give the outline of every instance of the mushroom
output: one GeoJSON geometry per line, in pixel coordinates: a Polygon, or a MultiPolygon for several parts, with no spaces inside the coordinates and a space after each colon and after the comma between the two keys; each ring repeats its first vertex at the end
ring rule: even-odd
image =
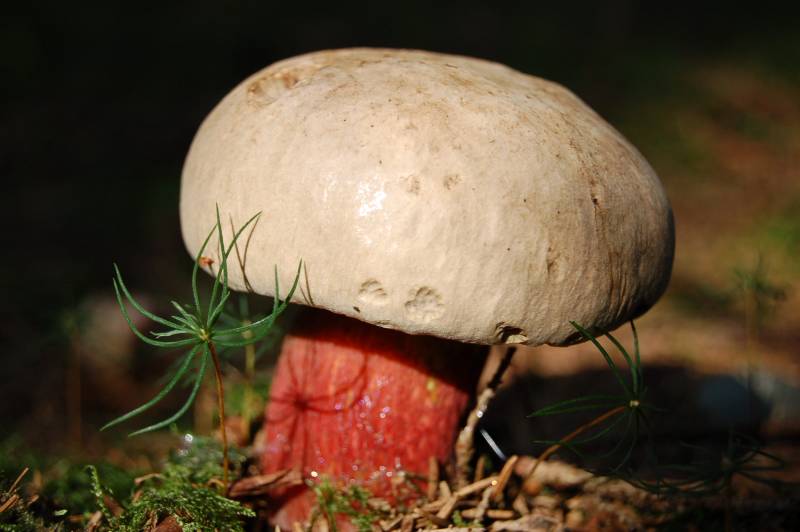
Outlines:
{"type": "MultiPolygon", "coordinates": [[[[301,258],[305,268],[294,302],[308,307],[285,339],[273,380],[260,465],[264,472],[296,467],[310,480],[327,477],[337,483],[361,482],[376,495],[403,495],[393,477],[427,471],[430,457],[447,461],[462,413],[472,397],[487,348],[493,344],[564,345],[580,340],[570,320],[596,332],[611,330],[648,310],[663,293],[670,275],[675,240],[671,210],[659,179],[640,153],[587,105],[562,86],[485,60],[412,50],[350,49],[314,52],[275,63],[245,80],[222,100],[202,124],[190,148],[183,170],[180,207],[183,234],[189,253],[196,254],[215,219],[215,205],[238,226],[258,211],[263,214],[250,240],[243,271],[230,268],[230,286],[274,297],[274,269],[277,265],[281,286],[289,286],[301,258]]],[[[284,528],[307,518],[314,499],[305,486],[275,494],[274,522],[284,528]]]]}

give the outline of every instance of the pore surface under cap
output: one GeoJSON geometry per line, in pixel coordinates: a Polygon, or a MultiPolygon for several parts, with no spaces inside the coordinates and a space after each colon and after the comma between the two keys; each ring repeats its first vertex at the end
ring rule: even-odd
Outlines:
{"type": "MultiPolygon", "coordinates": [[[[477,343],[562,344],[575,335],[570,319],[597,330],[609,330],[647,310],[663,292],[670,274],[674,240],[670,207],[657,176],[636,149],[578,98],[559,85],[484,60],[407,50],[354,49],[318,52],[278,62],[248,78],[224,98],[203,123],[192,144],[183,170],[180,211],[184,239],[190,252],[195,255],[215,221],[216,203],[227,230],[231,220],[237,228],[257,212],[263,213],[250,239],[245,265],[248,282],[258,294],[273,295],[275,265],[285,294],[301,258],[306,268],[294,300],[390,328],[477,343]]],[[[231,287],[245,288],[236,258],[231,259],[231,287]]]]}

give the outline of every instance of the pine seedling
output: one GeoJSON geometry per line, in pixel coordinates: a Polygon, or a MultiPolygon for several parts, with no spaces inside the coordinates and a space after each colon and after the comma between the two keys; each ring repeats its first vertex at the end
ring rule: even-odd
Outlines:
{"type": "Polygon", "coordinates": [[[754,267],[748,268],[736,268],[734,272],[737,288],[742,295],[744,306],[744,318],[748,345],[751,349],[758,341],[768,317],[773,314],[776,308],[787,296],[785,288],[777,284],[771,280],[765,263],[760,254],[754,267]]]}
{"type": "Polygon", "coordinates": [[[177,421],[189,409],[197,394],[211,358],[214,367],[223,449],[223,482],[227,490],[228,482],[228,447],[225,426],[224,393],[218,348],[243,347],[262,340],[269,332],[278,316],[285,310],[294,293],[299,280],[300,264],[291,289],[285,299],[281,300],[278,282],[277,267],[275,271],[275,295],[271,314],[251,323],[226,328],[218,326],[224,309],[231,293],[228,284],[228,258],[238,239],[245,229],[257,220],[260,213],[249,219],[239,230],[234,232],[231,243],[226,247],[218,207],[215,225],[209,233],[195,258],[191,279],[193,304],[181,304],[176,301],[171,302],[178,313],[167,318],[156,315],[142,307],[133,297],[124,283],[119,268],[115,265],[114,289],[121,311],[133,333],[144,342],[154,347],[187,350],[171,378],[153,399],[106,424],[101,430],[107,429],[142,414],[161,401],[184,376],[191,375],[191,389],[188,399],[171,417],[132,432],[131,436],[164,428],[177,421]],[[213,262],[203,255],[212,237],[217,234],[220,260],[219,269],[214,278],[208,302],[202,303],[198,288],[198,274],[201,264],[209,265],[213,262]],[[125,305],[125,301],[144,316],[166,329],[145,335],[133,324],[125,305]]]}
{"type": "Polygon", "coordinates": [[[763,474],[785,469],[785,462],[778,457],[763,450],[761,443],[756,438],[730,430],[727,445],[721,450],[681,442],[681,446],[693,452],[695,457],[690,463],[660,465],[658,472],[658,477],[655,481],[639,480],[632,482],[638,487],[660,494],[702,497],[719,493],[731,494],[733,480],[737,475],[777,490],[785,485],[781,481],[763,474]]]}
{"type": "Polygon", "coordinates": [[[563,401],[541,408],[527,417],[540,417],[580,412],[598,411],[602,412],[590,421],[582,425],[560,440],[549,440],[536,442],[550,445],[541,455],[528,475],[532,476],[538,465],[563,446],[583,458],[582,446],[612,435],[618,440],[601,458],[621,456],[611,471],[617,473],[627,467],[637,443],[649,428],[649,415],[657,409],[645,401],[647,391],[642,372],[638,336],[635,326],[631,320],[633,336],[634,351],[632,356],[614,336],[609,333],[605,334],[624,359],[629,369],[629,379],[625,377],[610,354],[590,332],[576,322],[570,322],[580,334],[594,345],[603,356],[619,386],[621,393],[614,395],[594,394],[563,401]],[[577,438],[588,431],[594,431],[589,436],[579,439],[577,438]],[[622,426],[622,435],[615,432],[622,426]]]}
{"type": "Polygon", "coordinates": [[[753,437],[730,430],[727,443],[723,450],[680,442],[681,447],[694,452],[694,459],[688,463],[664,464],[656,466],[656,480],[625,478],[629,483],[644,490],[660,495],[699,498],[720,494],[724,497],[725,531],[733,530],[733,515],[732,504],[734,479],[739,476],[768,487],[777,492],[791,484],[767,475],[785,468],[785,463],[781,458],[765,451],[762,444],[753,437]]]}

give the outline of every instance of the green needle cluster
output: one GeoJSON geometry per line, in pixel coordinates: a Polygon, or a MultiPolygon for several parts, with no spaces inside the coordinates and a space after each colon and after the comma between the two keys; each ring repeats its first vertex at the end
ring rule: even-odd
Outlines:
{"type": "Polygon", "coordinates": [[[627,380],[611,355],[589,331],[574,321],[570,323],[585,339],[593,343],[602,355],[619,385],[620,393],[611,395],[600,394],[588,395],[559,402],[540,409],[532,413],[527,417],[540,417],[579,412],[600,411],[599,415],[560,440],[539,441],[552,446],[544,453],[548,456],[558,448],[563,447],[582,457],[581,446],[614,434],[617,439],[615,444],[598,458],[608,458],[621,455],[619,461],[612,469],[615,473],[628,464],[638,441],[649,426],[649,414],[657,409],[645,401],[647,388],[644,384],[637,331],[632,321],[634,349],[633,355],[629,354],[623,345],[610,333],[605,334],[621,354],[628,366],[630,376],[627,380]],[[592,428],[592,434],[579,439],[576,437],[592,428]],[[615,431],[623,427],[621,436],[615,431]]]}
{"type": "Polygon", "coordinates": [[[600,351],[622,390],[618,395],[589,395],[556,403],[535,411],[528,417],[538,417],[595,410],[601,413],[561,439],[539,442],[551,445],[539,458],[537,465],[561,447],[566,448],[582,458],[586,458],[581,449],[585,444],[599,440],[604,437],[618,439],[609,451],[592,457],[604,459],[620,456],[619,461],[607,473],[613,474],[637,487],[661,495],[684,496],[707,496],[722,492],[730,496],[733,477],[739,475],[777,490],[786,486],[784,482],[771,478],[767,474],[781,469],[785,466],[781,459],[764,451],[761,444],[752,437],[731,431],[727,447],[721,452],[715,449],[680,442],[681,446],[696,456],[690,463],[659,464],[652,441],[646,451],[651,480],[635,474],[630,464],[634,449],[641,440],[652,433],[651,419],[655,412],[665,412],[645,402],[646,387],[643,380],[638,335],[632,321],[634,352],[632,357],[621,343],[610,334],[605,334],[628,364],[630,376],[627,380],[608,352],[591,333],[573,321],[573,326],[600,351]],[[623,426],[622,434],[613,430],[623,426]],[[588,432],[590,436],[577,437],[588,432]]]}
{"type": "Polygon", "coordinates": [[[171,302],[178,313],[167,318],[156,315],[142,307],[133,297],[123,281],[119,268],[114,264],[115,274],[113,284],[121,311],[133,333],[144,342],[152,346],[169,349],[188,349],[180,360],[176,371],[160,392],[148,402],[106,424],[101,430],[117,425],[143,413],[163,399],[185,375],[193,373],[190,395],[181,408],[168,418],[133,432],[131,436],[164,428],[178,420],[188,409],[194,401],[204,377],[210,357],[217,366],[217,348],[241,347],[259,342],[268,334],[278,316],[285,310],[295,291],[299,280],[300,264],[291,289],[284,300],[280,298],[277,267],[275,271],[275,295],[271,314],[251,323],[227,328],[219,327],[225,306],[231,294],[228,284],[228,258],[243,231],[258,219],[260,213],[249,219],[232,237],[230,244],[226,246],[218,207],[215,225],[209,233],[195,259],[192,274],[193,304],[181,304],[176,301],[171,302]],[[215,232],[218,237],[220,264],[207,302],[203,305],[198,288],[198,272],[208,245],[215,232]],[[126,308],[125,300],[142,315],[166,329],[145,335],[134,325],[126,308]]]}
{"type": "Polygon", "coordinates": [[[764,474],[785,469],[785,462],[780,458],[763,450],[761,443],[756,438],[730,430],[727,446],[721,450],[680,442],[681,447],[693,452],[695,456],[692,462],[658,465],[658,475],[655,480],[635,479],[633,484],[643,489],[664,495],[698,496],[702,497],[722,492],[729,494],[732,487],[733,478],[738,475],[777,490],[789,486],[784,481],[764,474]]]}

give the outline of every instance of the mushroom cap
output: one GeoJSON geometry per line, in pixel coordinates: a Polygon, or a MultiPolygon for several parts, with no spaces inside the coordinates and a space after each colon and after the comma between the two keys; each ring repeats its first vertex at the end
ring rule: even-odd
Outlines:
{"type": "MultiPolygon", "coordinates": [[[[183,168],[180,207],[183,236],[189,252],[195,256],[214,223],[217,204],[227,232],[260,212],[258,223],[241,241],[247,284],[254,292],[274,297],[275,267],[285,295],[302,258],[304,269],[294,301],[412,334],[427,334],[472,343],[566,344],[578,339],[571,319],[594,331],[608,331],[644,312],[662,295],[670,275],[675,243],[671,208],[659,179],[639,152],[574,94],[559,85],[485,60],[412,50],[348,49],[312,53],[277,62],[246,79],[224,98],[204,121],[193,141],[183,168]]],[[[236,256],[230,255],[230,287],[244,290],[246,283],[236,256]]]]}

